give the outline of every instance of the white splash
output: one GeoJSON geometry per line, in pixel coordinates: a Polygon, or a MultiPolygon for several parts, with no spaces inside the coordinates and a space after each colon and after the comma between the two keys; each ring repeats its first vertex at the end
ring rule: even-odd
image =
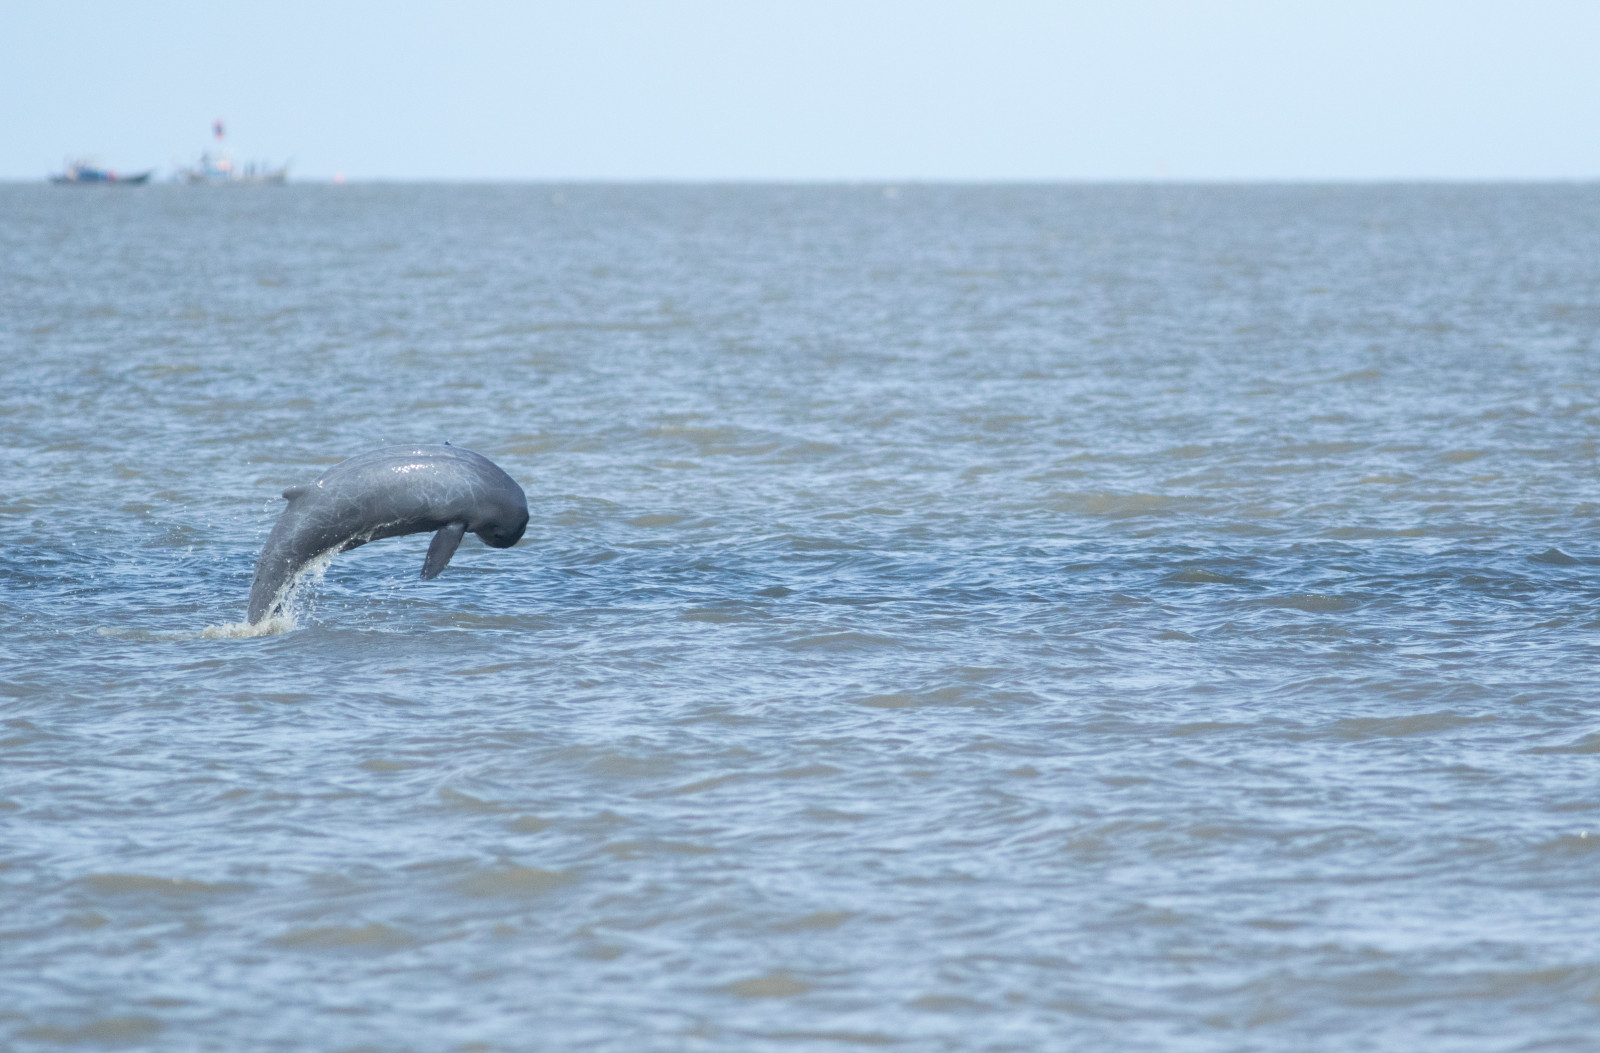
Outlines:
{"type": "Polygon", "coordinates": [[[286,633],[298,628],[298,621],[290,614],[286,613],[262,619],[255,623],[244,622],[226,623],[204,627],[199,636],[205,639],[234,639],[251,638],[286,633]]]}
{"type": "Polygon", "coordinates": [[[302,602],[309,597],[310,588],[321,581],[339,549],[335,548],[314,557],[294,575],[275,599],[273,606],[282,605],[281,611],[254,623],[246,622],[227,623],[205,627],[199,637],[209,639],[240,639],[283,634],[299,628],[301,612],[309,614],[309,609],[302,612],[302,602]]]}

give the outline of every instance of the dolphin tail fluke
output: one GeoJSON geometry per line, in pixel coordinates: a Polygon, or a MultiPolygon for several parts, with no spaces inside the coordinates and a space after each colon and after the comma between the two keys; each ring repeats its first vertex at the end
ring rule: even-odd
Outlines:
{"type": "Polygon", "coordinates": [[[438,576],[449,562],[464,537],[466,526],[465,522],[453,522],[440,529],[435,535],[429,547],[421,573],[422,580],[430,580],[438,576]]]}

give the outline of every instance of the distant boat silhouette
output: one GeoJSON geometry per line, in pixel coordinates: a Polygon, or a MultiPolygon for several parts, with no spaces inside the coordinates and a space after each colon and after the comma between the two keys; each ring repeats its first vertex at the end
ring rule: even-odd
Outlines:
{"type": "Polygon", "coordinates": [[[138,173],[122,175],[83,159],[70,161],[63,173],[52,175],[49,180],[54,184],[73,185],[141,185],[148,181],[152,173],[148,170],[138,173]]]}
{"type": "Polygon", "coordinates": [[[289,165],[274,168],[262,163],[250,162],[241,166],[227,152],[224,146],[225,128],[223,121],[219,119],[213,123],[213,135],[217,145],[215,151],[204,151],[193,165],[178,168],[178,179],[193,184],[222,185],[236,184],[285,183],[289,165]]]}

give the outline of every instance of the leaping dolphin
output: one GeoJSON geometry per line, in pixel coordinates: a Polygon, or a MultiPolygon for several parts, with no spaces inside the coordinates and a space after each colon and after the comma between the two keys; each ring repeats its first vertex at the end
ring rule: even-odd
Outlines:
{"type": "Polygon", "coordinates": [[[247,620],[252,625],[282,611],[299,573],[319,557],[348,550],[374,540],[436,530],[420,574],[424,581],[436,577],[447,565],[466,532],[471,531],[492,548],[509,548],[523,536],[529,516],[524,490],[492,461],[474,452],[447,445],[389,446],[336,463],[309,485],[286,488],[282,495],[289,503],[277,521],[258,560],[249,600],[247,620]]]}

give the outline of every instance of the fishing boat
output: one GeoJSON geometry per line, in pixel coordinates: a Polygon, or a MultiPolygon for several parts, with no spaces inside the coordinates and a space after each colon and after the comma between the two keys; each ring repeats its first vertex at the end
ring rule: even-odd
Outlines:
{"type": "Polygon", "coordinates": [[[227,151],[225,144],[226,130],[223,122],[219,119],[213,123],[214,149],[202,152],[194,164],[178,169],[177,175],[180,180],[193,184],[220,185],[245,184],[282,184],[287,180],[288,164],[276,167],[260,162],[248,162],[242,165],[235,161],[227,151]]]}
{"type": "Polygon", "coordinates": [[[152,173],[148,170],[139,173],[123,174],[102,167],[88,160],[78,159],[68,163],[65,172],[50,176],[51,183],[67,185],[142,185],[148,181],[152,173]]]}

